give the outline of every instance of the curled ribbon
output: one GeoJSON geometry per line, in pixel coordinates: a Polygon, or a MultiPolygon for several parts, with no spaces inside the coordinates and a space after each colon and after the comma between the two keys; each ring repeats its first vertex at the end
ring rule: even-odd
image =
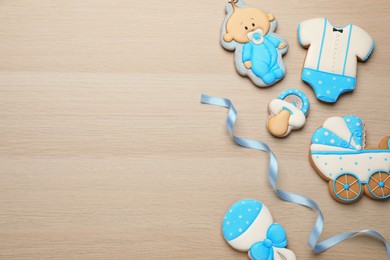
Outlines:
{"type": "Polygon", "coordinates": [[[231,101],[229,99],[214,97],[202,94],[200,103],[224,107],[229,109],[227,120],[227,129],[235,143],[246,148],[267,152],[270,156],[269,163],[269,172],[268,179],[270,184],[279,198],[285,201],[301,205],[317,211],[318,215],[316,222],[309,236],[308,241],[309,245],[315,253],[320,253],[348,239],[358,235],[369,235],[377,238],[383,242],[386,247],[388,260],[390,260],[390,244],[381,234],[374,230],[365,230],[348,232],[342,233],[326,239],[322,242],[318,242],[324,227],[324,217],[317,203],[311,199],[304,196],[286,192],[277,188],[278,163],[275,155],[267,144],[259,140],[252,140],[235,136],[233,130],[235,122],[237,118],[237,112],[231,101]]]}
{"type": "Polygon", "coordinates": [[[272,224],[267,231],[266,238],[262,241],[255,243],[250,249],[249,254],[253,260],[274,260],[274,250],[278,250],[275,248],[285,248],[287,245],[287,240],[286,233],[283,227],[279,224],[272,224]]]}

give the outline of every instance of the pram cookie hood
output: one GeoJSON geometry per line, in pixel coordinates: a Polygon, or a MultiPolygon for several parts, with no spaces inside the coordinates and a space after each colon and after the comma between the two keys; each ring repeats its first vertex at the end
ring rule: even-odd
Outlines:
{"type": "Polygon", "coordinates": [[[329,146],[330,150],[336,147],[347,149],[356,150],[358,151],[364,149],[365,143],[365,138],[364,125],[362,121],[359,117],[353,116],[347,116],[343,117],[332,117],[328,119],[324,122],[322,127],[315,131],[312,137],[312,143],[323,146],[329,146]]]}

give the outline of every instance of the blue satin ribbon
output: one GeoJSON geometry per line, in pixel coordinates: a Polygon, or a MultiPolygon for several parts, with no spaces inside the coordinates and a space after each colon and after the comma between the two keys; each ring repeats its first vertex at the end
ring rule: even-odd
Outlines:
{"type": "Polygon", "coordinates": [[[358,235],[369,235],[377,238],[383,242],[386,247],[388,260],[390,260],[390,244],[381,234],[374,230],[365,230],[342,233],[326,239],[322,242],[318,242],[324,227],[324,217],[317,203],[311,199],[304,196],[286,192],[279,189],[277,187],[278,163],[275,155],[267,144],[259,140],[251,140],[235,136],[233,130],[235,122],[237,118],[237,112],[232,103],[229,99],[214,97],[202,94],[200,103],[224,107],[229,109],[227,120],[227,129],[235,143],[246,148],[262,151],[266,152],[270,154],[269,165],[269,172],[268,179],[275,192],[279,198],[285,201],[301,205],[317,211],[318,215],[316,222],[309,236],[308,241],[309,245],[315,253],[320,253],[345,240],[358,235]]]}
{"type": "Polygon", "coordinates": [[[274,252],[273,247],[281,248],[285,248],[287,245],[287,239],[286,232],[283,227],[279,224],[272,224],[267,231],[266,238],[262,241],[258,242],[251,246],[249,253],[253,260],[274,260],[274,252]]]}

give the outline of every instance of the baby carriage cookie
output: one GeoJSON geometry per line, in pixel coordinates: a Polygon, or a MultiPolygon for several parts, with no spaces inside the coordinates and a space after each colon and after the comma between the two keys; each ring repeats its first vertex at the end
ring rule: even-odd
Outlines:
{"type": "Polygon", "coordinates": [[[242,1],[236,0],[232,0],[226,7],[226,16],[223,23],[221,31],[221,45],[226,49],[230,51],[234,51],[235,63],[237,71],[243,76],[247,76],[252,80],[254,84],[261,87],[269,86],[284,78],[286,71],[285,66],[281,57],[287,52],[288,46],[287,41],[274,33],[277,26],[277,21],[273,14],[268,14],[257,8],[247,7],[242,1]]]}
{"type": "Polygon", "coordinates": [[[260,202],[252,199],[247,199],[236,202],[228,209],[224,217],[222,224],[222,230],[225,240],[234,248],[241,251],[249,251],[248,254],[249,258],[255,260],[295,260],[296,256],[292,251],[285,248],[287,245],[287,240],[286,233],[283,227],[279,224],[274,223],[272,216],[267,207],[260,202]]]}
{"type": "Polygon", "coordinates": [[[374,42],[370,35],[361,28],[355,25],[349,24],[343,27],[336,27],[327,18],[317,18],[301,22],[298,26],[298,35],[299,43],[308,50],[302,73],[302,80],[309,84],[313,88],[317,98],[322,101],[331,103],[336,102],[340,95],[346,92],[353,91],[356,85],[356,80],[357,60],[366,61],[372,52],[374,47],[374,42]]]}
{"type": "Polygon", "coordinates": [[[291,131],[302,128],[306,121],[306,116],[308,113],[310,104],[306,95],[302,92],[296,89],[288,89],[278,95],[277,99],[273,99],[268,106],[269,115],[267,123],[267,128],[269,132],[273,135],[277,137],[284,137],[290,134],[291,131]]]}
{"type": "Polygon", "coordinates": [[[383,138],[378,147],[366,147],[365,142],[365,132],[364,125],[361,119],[355,116],[346,116],[344,117],[331,117],[324,122],[322,127],[315,131],[312,137],[312,143],[310,147],[310,159],[311,163],[321,177],[328,181],[329,192],[337,201],[345,203],[351,203],[357,201],[364,193],[371,198],[380,200],[390,198],[390,136],[383,138]]]}

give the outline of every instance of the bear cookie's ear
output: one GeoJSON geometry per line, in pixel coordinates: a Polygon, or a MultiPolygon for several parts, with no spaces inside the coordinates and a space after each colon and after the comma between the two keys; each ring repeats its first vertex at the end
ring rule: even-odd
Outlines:
{"type": "Polygon", "coordinates": [[[270,13],[271,14],[268,14],[269,21],[273,21],[275,18],[275,16],[274,15],[270,13]]]}
{"type": "Polygon", "coordinates": [[[229,33],[226,33],[223,37],[224,41],[226,42],[230,42],[234,39],[233,38],[229,33]]]}

